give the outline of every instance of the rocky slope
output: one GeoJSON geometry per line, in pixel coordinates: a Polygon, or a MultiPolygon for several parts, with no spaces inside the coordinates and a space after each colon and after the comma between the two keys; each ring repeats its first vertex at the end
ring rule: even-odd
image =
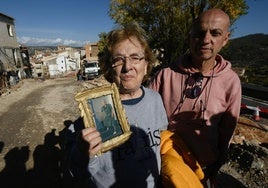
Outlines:
{"type": "Polygon", "coordinates": [[[241,183],[238,187],[263,188],[268,188],[268,175],[267,177],[268,169],[268,142],[267,127],[268,129],[267,119],[262,118],[260,122],[255,122],[250,115],[245,114],[240,116],[239,122],[235,131],[234,137],[233,137],[227,162],[221,169],[221,173],[230,175],[241,183]]]}

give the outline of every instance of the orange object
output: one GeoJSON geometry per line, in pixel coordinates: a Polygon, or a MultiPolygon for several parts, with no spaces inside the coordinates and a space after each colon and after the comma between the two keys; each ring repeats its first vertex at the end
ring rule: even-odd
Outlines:
{"type": "Polygon", "coordinates": [[[204,178],[204,174],[199,164],[179,136],[168,130],[164,130],[166,131],[161,132],[161,161],[162,159],[161,166],[161,173],[163,186],[167,188],[202,188],[203,186],[201,182],[204,178]]]}

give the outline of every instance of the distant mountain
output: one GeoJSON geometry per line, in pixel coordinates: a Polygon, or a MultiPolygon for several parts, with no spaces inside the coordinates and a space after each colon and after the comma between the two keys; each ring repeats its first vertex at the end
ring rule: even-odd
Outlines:
{"type": "MultiPolygon", "coordinates": [[[[58,48],[58,46],[27,46],[29,55],[32,56],[35,54],[35,50],[41,51],[43,52],[47,52],[56,51],[58,48]]],[[[81,47],[72,47],[72,48],[80,50],[83,48],[81,47]]]]}
{"type": "Polygon", "coordinates": [[[223,51],[221,54],[227,59],[231,61],[234,65],[239,66],[248,66],[267,65],[268,67],[268,35],[266,34],[251,34],[253,35],[249,35],[242,37],[230,40],[228,45],[227,46],[223,51]]]}
{"type": "Polygon", "coordinates": [[[268,85],[268,34],[252,34],[254,35],[249,35],[242,37],[230,40],[228,45],[223,50],[221,53],[225,58],[231,62],[233,67],[245,68],[245,75],[241,78],[242,82],[260,85],[267,87],[268,85]]]}
{"type": "Polygon", "coordinates": [[[27,46],[29,55],[32,56],[34,55],[36,50],[39,51],[46,52],[50,51],[49,52],[53,51],[57,49],[57,46],[27,46]]]}

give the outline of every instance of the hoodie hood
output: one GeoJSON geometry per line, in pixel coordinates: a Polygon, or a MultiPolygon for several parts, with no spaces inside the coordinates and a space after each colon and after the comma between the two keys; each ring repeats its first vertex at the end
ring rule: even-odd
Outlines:
{"type": "MultiPolygon", "coordinates": [[[[215,77],[219,76],[227,71],[231,69],[231,63],[223,58],[222,56],[218,54],[215,59],[216,60],[216,64],[214,68],[210,71],[203,73],[202,73],[204,77],[215,77]]],[[[181,58],[180,58],[178,62],[178,66],[179,70],[186,74],[193,74],[199,72],[199,71],[192,67],[185,67],[182,62],[182,59],[188,59],[184,57],[186,56],[186,55],[181,58]]]]}

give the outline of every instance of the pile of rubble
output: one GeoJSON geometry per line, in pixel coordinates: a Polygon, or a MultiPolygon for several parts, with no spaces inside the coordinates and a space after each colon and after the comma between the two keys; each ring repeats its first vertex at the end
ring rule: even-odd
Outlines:
{"type": "Polygon", "coordinates": [[[268,121],[262,118],[260,122],[256,122],[250,119],[253,117],[247,116],[241,116],[234,135],[230,149],[229,155],[226,163],[220,171],[230,175],[240,182],[244,187],[267,188],[268,186],[268,134],[267,136],[268,121]]]}

